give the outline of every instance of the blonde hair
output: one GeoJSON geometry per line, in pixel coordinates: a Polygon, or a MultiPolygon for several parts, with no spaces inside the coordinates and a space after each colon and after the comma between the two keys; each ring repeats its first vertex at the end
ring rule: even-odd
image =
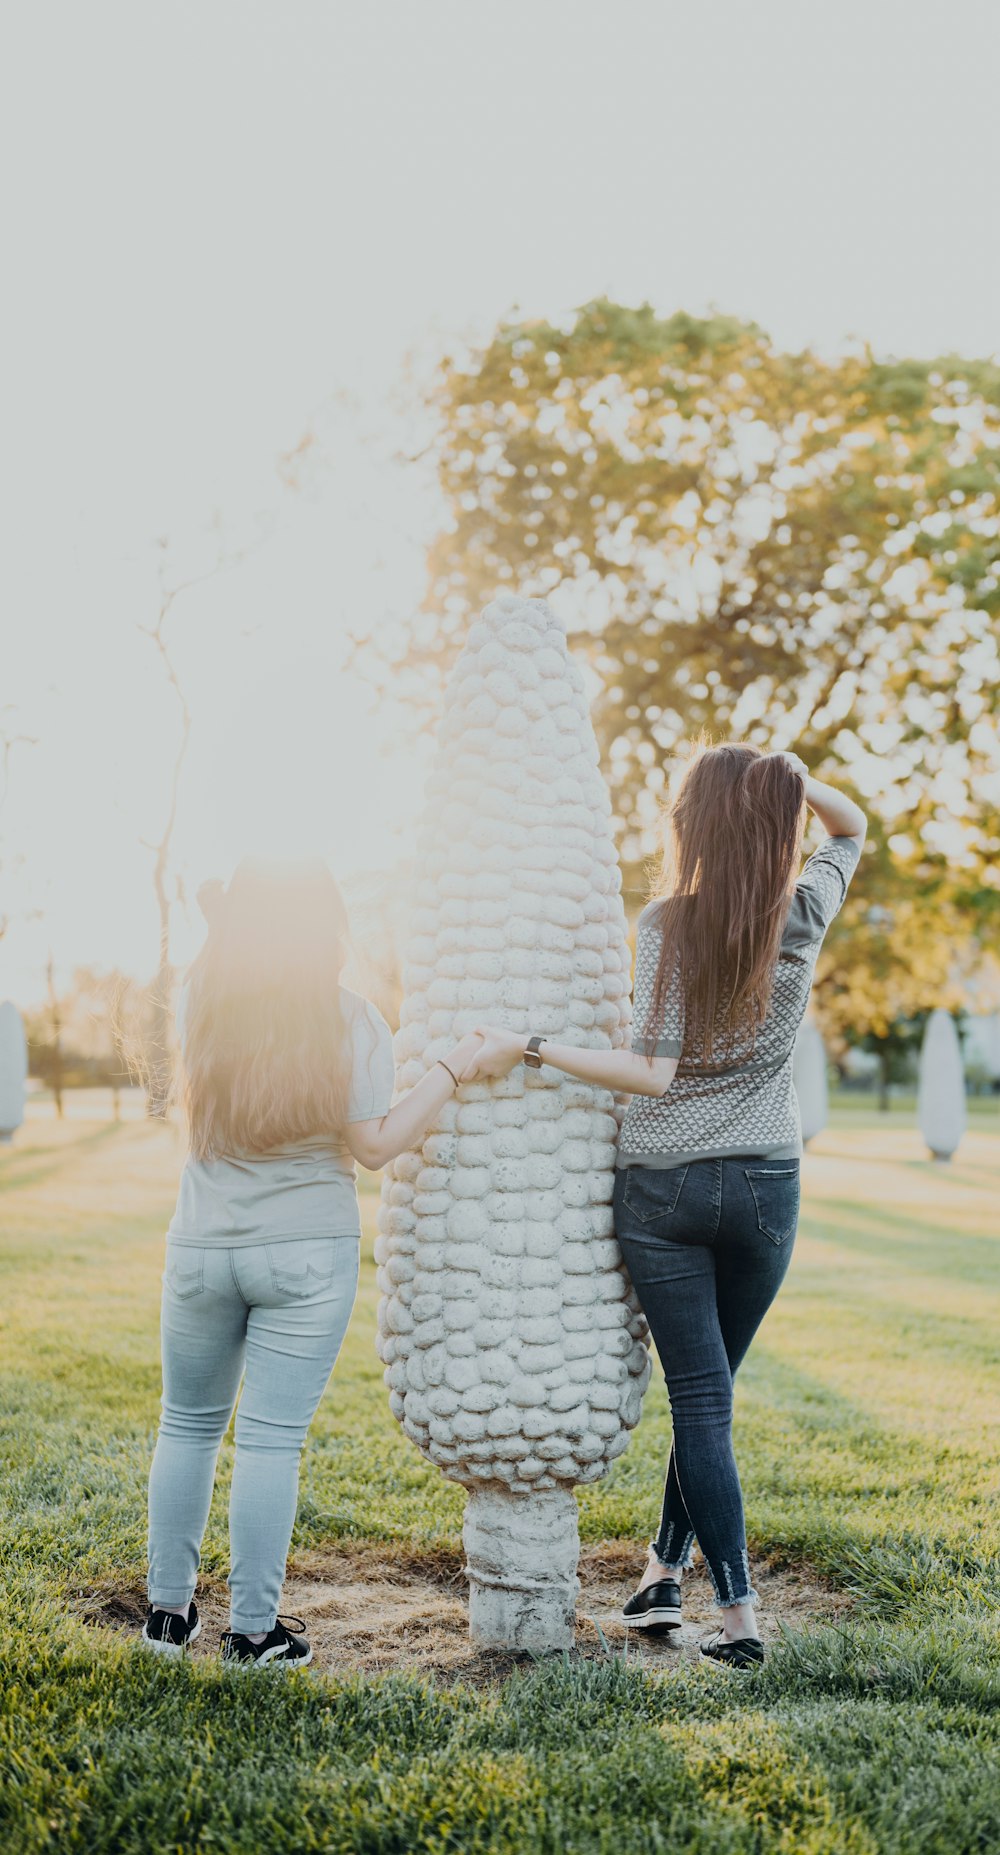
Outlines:
{"type": "Polygon", "coordinates": [[[183,1042],[184,1092],[192,1153],[202,1160],[235,1152],[260,1152],[310,1137],[333,1136],[344,1122],[350,1049],[340,990],[340,977],[348,952],[348,921],[342,897],[328,867],[319,859],[294,864],[244,859],[224,892],[218,886],[204,904],[210,927],[206,942],[189,971],[183,1042]]]}

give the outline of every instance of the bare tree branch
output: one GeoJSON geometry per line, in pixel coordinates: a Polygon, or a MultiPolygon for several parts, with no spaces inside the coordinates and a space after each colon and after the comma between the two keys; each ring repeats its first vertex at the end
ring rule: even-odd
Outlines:
{"type": "MultiPolygon", "coordinates": [[[[174,878],[177,895],[170,895],[171,857],[182,775],[190,741],[192,722],[190,706],[179,674],[168,629],[177,601],[185,594],[238,568],[270,538],[277,517],[271,516],[263,525],[262,531],[235,551],[218,557],[208,569],[168,584],[165,575],[165,563],[161,560],[159,605],[154,623],[137,626],[154,646],[178,708],[179,734],[169,776],[167,811],[159,840],[139,840],[153,854],[153,887],[157,905],[159,939],[157,972],[151,988],[151,1020],[147,1064],[147,1113],[157,1117],[165,1116],[169,1101],[171,1076],[169,1015],[173,976],[170,952],[172,907],[181,894],[180,878],[174,878]]],[[[165,553],[169,541],[164,537],[158,544],[165,553]]]]}

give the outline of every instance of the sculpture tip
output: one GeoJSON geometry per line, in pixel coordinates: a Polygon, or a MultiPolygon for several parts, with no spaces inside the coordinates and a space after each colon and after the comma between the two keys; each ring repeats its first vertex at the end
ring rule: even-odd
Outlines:
{"type": "Polygon", "coordinates": [[[565,634],[566,627],[544,598],[530,598],[508,591],[500,591],[481,613],[481,621],[493,634],[502,634],[506,641],[515,642],[510,630],[518,625],[528,628],[523,642],[537,642],[547,633],[565,634]]]}

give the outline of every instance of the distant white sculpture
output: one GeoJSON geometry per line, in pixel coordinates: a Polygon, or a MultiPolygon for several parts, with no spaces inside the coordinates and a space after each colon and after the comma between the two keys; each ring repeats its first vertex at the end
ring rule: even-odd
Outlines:
{"type": "MultiPolygon", "coordinates": [[[[470,1492],[464,1525],[472,1637],[480,1643],[548,1650],[572,1644],[579,1544],[573,1484],[598,1480],[625,1448],[649,1378],[648,1333],[614,1238],[611,1206],[616,1138],[615,1101],[607,1090],[519,1066],[502,1082],[463,1086],[421,1146],[387,1167],[379,1219],[379,1341],[393,1412],[417,1447],[470,1492]]],[[[608,798],[579,671],[568,656],[564,631],[545,603],[503,595],[474,623],[450,684],[417,859],[419,881],[396,1050],[401,1088],[412,1086],[461,1033],[484,1021],[602,1049],[624,1045],[630,1021],[630,963],[608,798]]]]}
{"type": "Polygon", "coordinates": [[[918,1113],[920,1131],[934,1159],[949,1160],[960,1143],[966,1124],[965,1082],[961,1047],[953,1018],[946,1010],[938,1008],[932,1012],[927,1022],[921,1048],[919,1067],[918,1113]]]}
{"type": "Polygon", "coordinates": [[[0,1143],[9,1143],[24,1120],[27,1069],[27,1047],[20,1013],[10,999],[0,1003],[0,1143]]]}
{"type": "Polygon", "coordinates": [[[963,1057],[967,1074],[976,1069],[994,1088],[1000,1081],[1000,1011],[995,1010],[989,1013],[973,1013],[966,1019],[963,1043],[963,1057]]]}
{"type": "Polygon", "coordinates": [[[827,1058],[822,1036],[815,1022],[807,1016],[800,1025],[793,1052],[793,1082],[798,1100],[803,1143],[807,1144],[826,1127],[828,1116],[827,1058]]]}

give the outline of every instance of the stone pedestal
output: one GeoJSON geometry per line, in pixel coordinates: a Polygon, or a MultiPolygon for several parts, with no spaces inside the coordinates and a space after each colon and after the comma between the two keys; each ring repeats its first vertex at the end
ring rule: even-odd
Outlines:
{"type": "Polygon", "coordinates": [[[482,1646],[538,1651],[559,1651],[573,1646],[575,1635],[575,1605],[579,1590],[577,1567],[579,1555],[578,1513],[574,1493],[562,1488],[524,1497],[493,1489],[469,1492],[462,1535],[467,1556],[471,1640],[482,1646]]]}

